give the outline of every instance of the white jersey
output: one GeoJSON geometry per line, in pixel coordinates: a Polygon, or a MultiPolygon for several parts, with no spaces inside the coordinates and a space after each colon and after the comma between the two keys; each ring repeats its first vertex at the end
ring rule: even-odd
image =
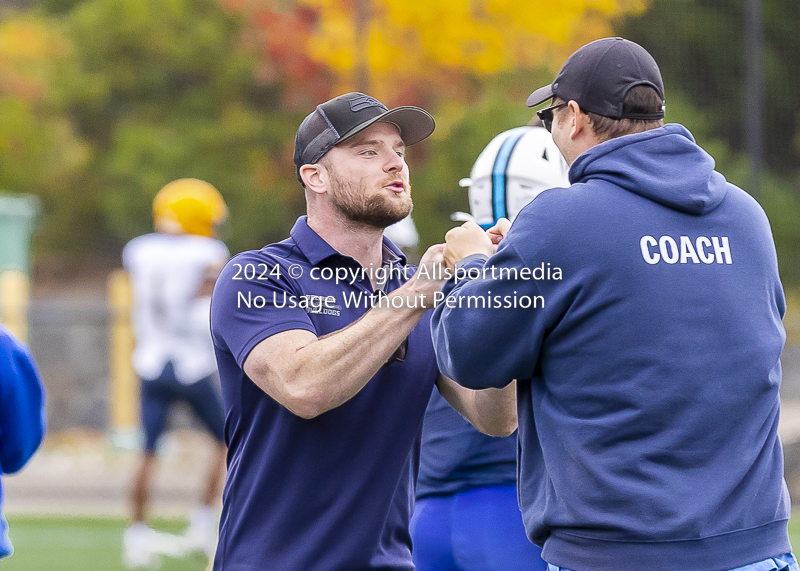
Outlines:
{"type": "Polygon", "coordinates": [[[216,362],[209,327],[209,297],[198,297],[198,290],[203,281],[205,271],[210,267],[222,268],[230,256],[227,247],[217,239],[187,234],[175,235],[152,233],[132,239],[123,249],[123,264],[130,277],[134,296],[132,316],[136,345],[133,355],[133,364],[136,372],[144,381],[157,378],[168,361],[172,361],[177,379],[183,384],[190,384],[216,372],[216,362]]]}
{"type": "Polygon", "coordinates": [[[417,246],[419,240],[419,236],[412,218],[410,215],[391,225],[384,230],[384,235],[397,246],[400,248],[408,248],[417,246]]]}

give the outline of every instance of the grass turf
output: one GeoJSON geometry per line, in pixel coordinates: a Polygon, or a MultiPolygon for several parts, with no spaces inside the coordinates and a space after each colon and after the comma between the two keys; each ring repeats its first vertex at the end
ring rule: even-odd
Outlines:
{"type": "MultiPolygon", "coordinates": [[[[121,561],[122,534],[127,523],[124,519],[9,516],[10,535],[15,551],[14,556],[2,561],[2,571],[126,571],[121,561]]],[[[159,571],[204,571],[207,566],[207,559],[199,555],[193,555],[184,559],[163,558],[159,571]]],[[[156,529],[173,533],[180,532],[185,526],[185,522],[157,520],[151,524],[156,529]]]]}
{"type": "MultiPolygon", "coordinates": [[[[124,571],[121,561],[122,534],[127,522],[121,519],[21,517],[9,517],[10,535],[15,548],[15,555],[2,562],[2,571],[124,571]]],[[[159,571],[203,571],[207,565],[206,559],[197,555],[183,559],[163,558],[159,571]]],[[[174,533],[184,528],[184,521],[153,521],[153,528],[174,533]]],[[[793,546],[800,546],[800,518],[789,523],[789,533],[793,546]]]]}

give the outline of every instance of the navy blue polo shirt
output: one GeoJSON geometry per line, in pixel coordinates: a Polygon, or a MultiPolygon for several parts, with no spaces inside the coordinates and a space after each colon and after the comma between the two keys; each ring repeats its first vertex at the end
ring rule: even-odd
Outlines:
{"type": "MultiPolygon", "coordinates": [[[[238,255],[228,263],[218,279],[212,299],[211,325],[221,380],[225,410],[225,437],[229,452],[219,543],[214,565],[215,571],[308,571],[413,570],[408,526],[418,468],[422,419],[438,373],[430,335],[429,314],[425,314],[410,335],[403,360],[394,359],[384,365],[358,394],[342,405],[310,420],[298,417],[272,399],[249,379],[241,367],[252,348],[269,336],[291,329],[304,329],[321,336],[340,330],[359,318],[370,308],[366,302],[373,293],[369,279],[355,260],[336,251],[307,225],[306,218],[299,218],[287,240],[238,255]],[[352,270],[358,279],[324,279],[337,271],[352,270]]],[[[414,273],[412,267],[405,273],[406,259],[388,240],[384,240],[384,268],[393,269],[383,290],[392,292],[414,273]]]]}

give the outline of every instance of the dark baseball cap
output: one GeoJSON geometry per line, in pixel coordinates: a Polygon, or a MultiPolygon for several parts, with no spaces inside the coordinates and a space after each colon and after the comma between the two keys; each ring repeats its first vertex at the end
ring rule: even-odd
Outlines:
{"type": "Polygon", "coordinates": [[[396,125],[404,143],[409,146],[426,138],[434,131],[435,125],[433,117],[426,111],[420,108],[411,106],[400,107],[390,110],[376,99],[359,92],[353,92],[339,96],[317,106],[315,110],[304,119],[297,131],[295,142],[294,162],[298,172],[302,165],[316,163],[334,146],[348,139],[376,122],[386,122],[396,125]]]}
{"type": "Polygon", "coordinates": [[[656,90],[663,102],[664,98],[663,83],[659,68],[651,55],[641,46],[631,41],[617,37],[596,40],[580,48],[569,57],[560,70],[552,84],[539,88],[528,97],[526,103],[531,108],[555,96],[565,101],[575,100],[582,110],[615,119],[627,118],[632,119],[655,120],[664,118],[664,110],[654,113],[623,113],[623,100],[633,86],[646,85],[656,90]]]}

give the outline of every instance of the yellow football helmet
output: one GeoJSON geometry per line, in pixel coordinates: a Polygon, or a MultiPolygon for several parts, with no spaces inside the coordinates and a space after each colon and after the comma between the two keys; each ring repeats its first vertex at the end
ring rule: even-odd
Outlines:
{"type": "Polygon", "coordinates": [[[173,181],[162,188],[155,197],[153,203],[153,214],[156,228],[162,230],[180,228],[185,233],[210,237],[214,235],[216,226],[224,221],[227,216],[227,207],[222,197],[215,187],[208,183],[197,179],[188,178],[173,181]]]}

